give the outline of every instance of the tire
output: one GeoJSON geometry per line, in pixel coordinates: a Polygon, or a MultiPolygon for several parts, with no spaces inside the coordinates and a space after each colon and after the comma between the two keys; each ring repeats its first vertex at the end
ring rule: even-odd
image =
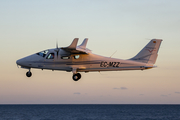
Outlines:
{"type": "Polygon", "coordinates": [[[76,74],[75,73],[72,77],[74,81],[77,81],[81,78],[81,74],[79,73],[76,74]]]}
{"type": "Polygon", "coordinates": [[[27,72],[26,75],[27,77],[31,77],[32,75],[32,73],[31,72],[27,72]]]}
{"type": "Polygon", "coordinates": [[[79,78],[80,79],[81,79],[81,75],[82,74],[78,73],[77,74],[79,78]]]}

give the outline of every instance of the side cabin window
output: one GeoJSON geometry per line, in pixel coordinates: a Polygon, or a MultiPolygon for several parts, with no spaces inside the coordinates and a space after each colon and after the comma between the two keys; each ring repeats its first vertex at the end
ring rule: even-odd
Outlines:
{"type": "Polygon", "coordinates": [[[64,56],[60,58],[66,60],[69,59],[71,58],[69,56],[64,56]]]}
{"type": "Polygon", "coordinates": [[[43,57],[45,57],[48,52],[48,50],[43,51],[36,54],[43,57]]]}
{"type": "Polygon", "coordinates": [[[47,57],[46,59],[54,59],[54,53],[50,53],[47,57]]]}
{"type": "Polygon", "coordinates": [[[74,59],[79,59],[80,57],[80,55],[76,55],[75,54],[74,59]]]}

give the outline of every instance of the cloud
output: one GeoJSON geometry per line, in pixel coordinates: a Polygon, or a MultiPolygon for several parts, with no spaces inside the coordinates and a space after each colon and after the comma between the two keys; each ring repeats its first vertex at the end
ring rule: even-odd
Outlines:
{"type": "MultiPolygon", "coordinates": [[[[165,94],[167,95],[163,94],[159,96],[166,97],[171,96],[171,94],[165,94]]],[[[180,93],[179,92],[179,94],[180,94],[180,93]]]]}
{"type": "Polygon", "coordinates": [[[163,97],[167,97],[167,95],[160,95],[163,97]]]}
{"type": "Polygon", "coordinates": [[[140,94],[138,95],[143,96],[145,94],[140,94]]]}
{"type": "Polygon", "coordinates": [[[121,87],[119,88],[112,88],[118,90],[120,90],[118,89],[124,90],[128,89],[125,87],[121,87]]]}
{"type": "Polygon", "coordinates": [[[115,89],[121,89],[119,88],[112,88],[115,89]]]}
{"type": "Polygon", "coordinates": [[[82,93],[76,92],[72,94],[80,95],[82,93]]]}
{"type": "Polygon", "coordinates": [[[128,89],[125,87],[121,87],[122,90],[128,89]]]}
{"type": "Polygon", "coordinates": [[[176,94],[180,94],[180,92],[175,92],[176,94]]]}

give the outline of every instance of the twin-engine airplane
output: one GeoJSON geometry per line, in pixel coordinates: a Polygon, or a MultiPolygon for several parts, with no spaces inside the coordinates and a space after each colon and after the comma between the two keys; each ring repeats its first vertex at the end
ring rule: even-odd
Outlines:
{"type": "Polygon", "coordinates": [[[41,52],[36,53],[21,59],[17,60],[16,63],[21,66],[21,68],[29,69],[29,70],[26,74],[27,77],[31,77],[32,73],[30,72],[31,68],[43,69],[56,70],[60,70],[74,73],[72,77],[74,81],[78,81],[81,77],[81,74],[78,72],[83,72],[104,71],[111,71],[132,70],[143,70],[153,68],[157,58],[158,54],[157,55],[161,42],[163,41],[160,39],[152,39],[136,56],[130,59],[125,60],[108,57],[104,57],[99,55],[94,54],[88,49],[86,47],[88,40],[87,38],[83,41],[81,45],[77,46],[78,40],[78,38],[75,38],[69,47],[62,47],[60,49],[57,45],[57,48],[45,50],[41,52]]]}

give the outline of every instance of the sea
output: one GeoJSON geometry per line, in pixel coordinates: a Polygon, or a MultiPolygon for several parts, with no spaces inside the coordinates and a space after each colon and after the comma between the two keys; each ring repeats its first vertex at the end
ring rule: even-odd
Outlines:
{"type": "Polygon", "coordinates": [[[99,104],[87,104],[89,105],[83,104],[74,104],[70,105],[65,104],[67,105],[0,105],[0,120],[180,120],[180,105],[128,105],[124,105],[119,104],[115,105],[115,104],[111,105],[103,104],[105,105],[99,104]]]}

